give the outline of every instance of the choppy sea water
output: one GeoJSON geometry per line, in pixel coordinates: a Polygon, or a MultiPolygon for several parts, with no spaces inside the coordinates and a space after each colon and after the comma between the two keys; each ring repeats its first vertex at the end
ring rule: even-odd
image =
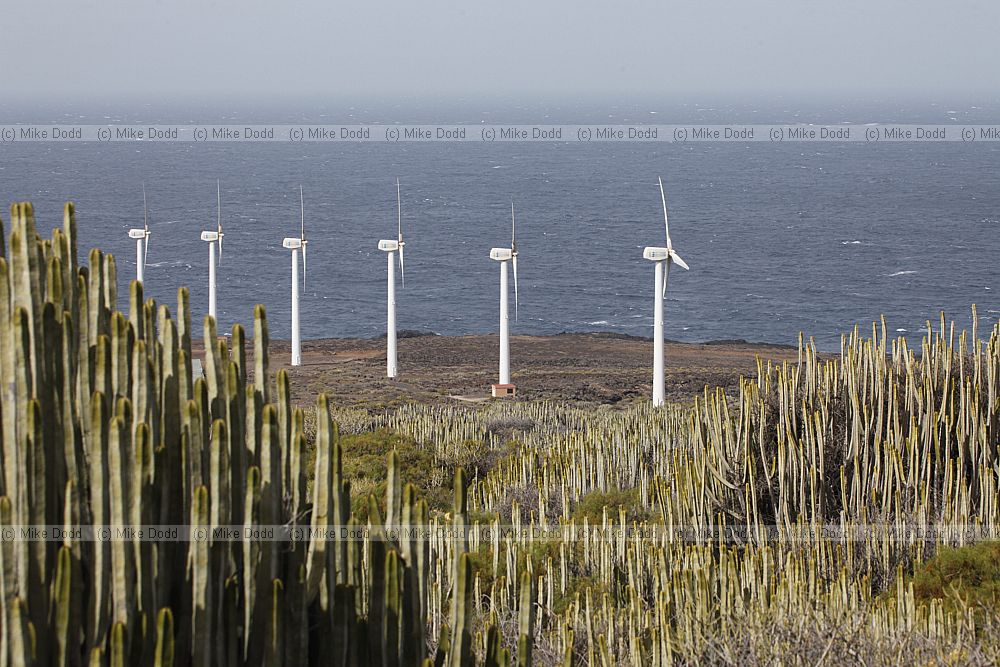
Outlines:
{"type": "MultiPolygon", "coordinates": [[[[152,236],[146,273],[146,294],[173,306],[178,285],[189,286],[194,316],[207,310],[207,248],[198,235],[216,224],[216,178],[221,179],[225,249],[218,275],[220,329],[250,320],[253,303],[266,304],[273,338],[288,338],[290,326],[290,259],[280,240],[298,233],[298,185],[304,186],[308,248],[308,279],[302,296],[303,338],[380,335],[385,328],[386,263],[376,241],[395,236],[396,178],[401,180],[407,285],[397,292],[398,327],[448,334],[484,333],[496,329],[498,266],[487,257],[490,247],[508,245],[510,200],[517,208],[520,306],[513,333],[546,334],[567,331],[611,331],[648,337],[652,329],[653,266],[641,258],[642,246],[664,243],[657,175],[666,182],[673,243],[692,270],[672,270],[666,308],[667,337],[687,341],[733,339],[793,344],[801,330],[828,350],[838,346],[840,334],[885,314],[891,331],[916,336],[942,310],[968,324],[970,304],[978,303],[982,330],[1000,318],[1000,145],[951,143],[629,144],[522,143],[516,144],[47,144],[0,145],[0,201],[33,200],[43,233],[60,223],[63,200],[77,203],[82,252],[94,245],[117,254],[120,278],[133,277],[136,251],[125,230],[142,222],[142,182],[146,183],[152,236]]],[[[526,114],[510,121],[579,122],[578,117],[526,114]]],[[[717,112],[701,111],[700,121],[728,122],[717,112]]],[[[61,116],[40,114],[22,122],[49,122],[61,116]]],[[[675,122],[662,114],[649,122],[675,122]]],[[[168,121],[188,122],[176,113],[168,121]]]]}

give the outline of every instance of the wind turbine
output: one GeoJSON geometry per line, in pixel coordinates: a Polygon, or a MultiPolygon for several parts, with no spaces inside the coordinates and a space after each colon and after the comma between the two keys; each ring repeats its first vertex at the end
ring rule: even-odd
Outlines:
{"type": "Polygon", "coordinates": [[[665,403],[664,390],[664,333],[663,300],[666,293],[669,276],[670,266],[675,263],[685,270],[690,268],[674,250],[669,232],[669,225],[662,179],[658,178],[665,223],[666,247],[645,247],[643,251],[644,258],[655,262],[654,333],[653,392],[653,406],[661,406],[665,403]]]}
{"type": "Polygon", "coordinates": [[[143,182],[144,223],[144,228],[133,228],[128,231],[129,238],[136,240],[136,250],[137,254],[136,267],[136,280],[140,282],[144,282],[144,272],[148,250],[148,240],[150,233],[148,223],[148,211],[147,207],[145,186],[143,182]]]}
{"type": "Polygon", "coordinates": [[[221,220],[221,186],[217,179],[217,227],[215,231],[203,231],[200,238],[209,244],[209,315],[214,319],[217,313],[216,306],[216,244],[218,244],[218,262],[221,266],[223,234],[221,220]]]}
{"type": "Polygon", "coordinates": [[[492,385],[492,393],[493,397],[511,396],[515,395],[515,387],[510,381],[509,359],[508,262],[512,265],[513,270],[515,305],[515,320],[517,319],[518,301],[517,274],[517,260],[516,231],[514,213],[514,206],[513,201],[511,205],[512,239],[510,248],[492,248],[490,252],[490,258],[500,263],[500,342],[499,383],[492,385]]]}
{"type": "Polygon", "coordinates": [[[283,238],[282,247],[291,251],[291,303],[292,333],[291,366],[301,366],[300,318],[299,305],[298,266],[298,252],[301,248],[302,256],[303,272],[302,279],[304,288],[306,277],[306,254],[307,242],[304,231],[304,203],[302,187],[300,184],[300,238],[290,237],[283,238]]]}
{"type": "Polygon", "coordinates": [[[404,251],[404,244],[401,226],[401,205],[399,181],[397,177],[397,240],[379,240],[378,249],[387,253],[387,353],[386,358],[388,378],[396,378],[397,372],[395,297],[395,281],[394,254],[398,249],[402,284],[405,288],[404,251]]]}

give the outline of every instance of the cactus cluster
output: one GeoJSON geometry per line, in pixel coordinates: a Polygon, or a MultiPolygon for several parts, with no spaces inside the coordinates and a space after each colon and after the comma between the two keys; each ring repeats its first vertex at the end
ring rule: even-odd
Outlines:
{"type": "MultiPolygon", "coordinates": [[[[45,665],[417,665],[428,653],[426,604],[432,560],[428,542],[414,529],[428,525],[428,508],[413,486],[402,484],[393,456],[385,524],[375,498],[364,525],[351,512],[350,483],[343,478],[339,435],[325,395],[316,400],[312,467],[307,470],[305,412],[291,404],[287,373],[269,373],[267,320],[262,305],[255,308],[252,349],[241,324],[233,327],[231,338],[219,338],[212,318],[203,322],[204,377],[192,378],[192,330],[186,289],[179,290],[176,320],[167,307],[143,298],[141,282],[130,283],[128,314],[117,311],[115,258],[93,249],[87,265],[78,264],[74,206],[66,204],[63,226],[45,240],[38,235],[31,204],[13,205],[9,247],[0,247],[0,404],[2,475],[0,479],[0,584],[2,590],[0,666],[45,665]],[[183,532],[179,539],[150,539],[140,531],[151,526],[178,526],[183,532]],[[25,528],[60,527],[62,539],[26,539],[25,528]],[[285,531],[269,539],[260,531],[277,526],[285,531]],[[356,538],[332,540],[342,531],[356,538]]],[[[455,650],[437,647],[452,664],[468,664],[468,646],[456,635],[455,650]]],[[[468,602],[469,575],[458,584],[468,602]]],[[[468,627],[460,607],[453,623],[468,627]]]]}
{"type": "Polygon", "coordinates": [[[375,418],[374,424],[413,437],[443,460],[461,458],[470,441],[507,454],[469,487],[469,513],[490,519],[468,538],[486,562],[477,614],[511,614],[521,573],[534,567],[537,595],[536,654],[543,645],[550,657],[570,652],[588,664],[773,664],[794,653],[804,664],[858,662],[855,653],[878,664],[903,654],[960,664],[998,664],[997,609],[974,609],[962,600],[918,601],[906,573],[941,547],[1000,537],[1000,324],[981,339],[974,308],[971,334],[944,320],[931,324],[917,351],[902,338],[889,339],[884,321],[865,338],[857,330],[844,338],[840,355],[821,355],[810,341],[800,340],[799,361],[775,365],[760,360],[756,377],[743,379],[736,397],[708,389],[693,405],[655,409],[645,404],[618,411],[592,411],[555,403],[497,404],[484,409],[414,405],[375,418]],[[575,513],[584,500],[631,488],[638,507],[607,507],[598,520],[575,513]],[[506,521],[517,527],[563,527],[568,538],[537,542],[530,531],[497,531],[506,521]],[[511,448],[494,424],[526,424],[515,432],[516,446],[511,448]]]}

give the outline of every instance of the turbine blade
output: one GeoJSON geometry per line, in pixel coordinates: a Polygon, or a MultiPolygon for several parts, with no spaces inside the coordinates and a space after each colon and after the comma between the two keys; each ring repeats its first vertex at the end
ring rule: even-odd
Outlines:
{"type": "Polygon", "coordinates": [[[403,239],[401,228],[401,207],[400,184],[398,177],[397,180],[397,211],[398,215],[397,240],[401,243],[403,239]]]}
{"type": "Polygon", "coordinates": [[[667,288],[669,280],[669,275],[671,262],[667,261],[664,268],[663,289],[663,296],[665,299],[667,292],[667,288]]]}
{"type": "Polygon", "coordinates": [[[400,182],[397,176],[397,237],[401,278],[401,286],[405,289],[404,247],[401,220],[401,205],[400,182]]]}
{"type": "Polygon", "coordinates": [[[513,278],[514,285],[515,299],[515,322],[518,318],[518,290],[517,267],[517,256],[513,254],[512,258],[513,278]]]}
{"type": "Polygon", "coordinates": [[[306,250],[307,246],[304,242],[301,247],[302,251],[303,269],[303,275],[302,279],[303,283],[303,290],[304,292],[306,287],[307,265],[307,259],[306,250]]]}
{"type": "Polygon", "coordinates": [[[672,248],[671,238],[669,232],[669,225],[667,211],[667,206],[665,200],[665,196],[662,179],[658,177],[659,186],[660,188],[665,222],[666,242],[666,246],[668,249],[672,248]]]}
{"type": "MultiPolygon", "coordinates": [[[[302,186],[299,184],[299,212],[301,220],[299,230],[299,240],[306,241],[306,208],[305,199],[302,198],[302,186]]],[[[305,246],[302,249],[302,260],[303,270],[305,267],[306,259],[305,246]]]]}
{"type": "Polygon", "coordinates": [[[217,179],[217,228],[219,253],[217,265],[221,266],[223,247],[223,237],[221,219],[221,185],[219,179],[217,179]]]}
{"type": "Polygon", "coordinates": [[[142,186],[143,192],[144,218],[143,256],[142,262],[144,272],[146,267],[148,254],[148,240],[149,236],[148,215],[147,199],[145,185],[144,181],[142,186]]]}
{"type": "Polygon", "coordinates": [[[512,200],[511,205],[512,233],[512,243],[511,245],[512,253],[516,253],[516,232],[515,225],[514,204],[512,200]]]}
{"type": "Polygon", "coordinates": [[[689,270],[689,267],[685,261],[671,248],[668,252],[671,262],[671,263],[675,263],[685,270],[689,270]]]}
{"type": "Polygon", "coordinates": [[[403,245],[399,245],[399,256],[401,279],[401,284],[404,289],[405,287],[405,275],[403,245]]]}

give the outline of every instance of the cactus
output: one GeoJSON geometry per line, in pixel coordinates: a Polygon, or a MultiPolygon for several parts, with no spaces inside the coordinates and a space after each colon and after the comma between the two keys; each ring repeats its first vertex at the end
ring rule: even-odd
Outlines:
{"type": "Polygon", "coordinates": [[[305,495],[306,485],[306,473],[303,459],[307,445],[305,433],[305,416],[302,408],[295,408],[292,414],[292,427],[289,445],[290,451],[288,456],[289,466],[289,471],[286,483],[286,494],[291,500],[292,516],[293,522],[297,524],[306,509],[305,495]]]}
{"type": "Polygon", "coordinates": [[[243,390],[240,367],[236,362],[231,362],[228,367],[227,376],[227,394],[229,403],[225,422],[229,438],[225,444],[229,460],[230,474],[230,498],[231,524],[240,525],[243,521],[242,509],[245,492],[245,471],[251,454],[246,450],[245,423],[246,399],[243,390]]]}
{"type": "MultiPolygon", "coordinates": [[[[282,519],[283,499],[282,478],[280,466],[281,455],[279,450],[277,416],[274,406],[269,404],[264,407],[262,418],[260,468],[261,476],[260,516],[262,525],[277,525],[283,523],[282,519]]],[[[280,566],[278,560],[278,543],[271,541],[262,545],[261,549],[262,555],[261,566],[268,583],[278,577],[280,566]]]]}
{"type": "Polygon", "coordinates": [[[8,614],[4,627],[5,635],[8,639],[8,648],[12,667],[27,667],[36,663],[36,644],[33,627],[28,619],[28,613],[22,600],[16,596],[8,601],[8,614]]]}
{"type": "Polygon", "coordinates": [[[292,410],[289,381],[287,370],[282,369],[277,372],[275,392],[278,434],[277,445],[281,454],[280,465],[283,489],[291,489],[291,482],[290,478],[291,468],[290,456],[291,452],[292,418],[292,410]]]}
{"type": "Polygon", "coordinates": [[[518,657],[518,665],[526,667],[532,665],[532,656],[534,641],[534,620],[535,612],[534,607],[533,578],[530,572],[522,572],[520,587],[520,602],[518,610],[518,641],[517,645],[518,657]]]}
{"type": "Polygon", "coordinates": [[[114,312],[115,305],[117,304],[117,279],[116,262],[113,255],[107,254],[104,258],[102,265],[103,272],[101,284],[103,291],[102,301],[103,307],[106,311],[103,317],[110,317],[114,312]]]}
{"type": "Polygon", "coordinates": [[[401,654],[400,649],[400,628],[403,611],[402,601],[401,570],[398,554],[394,549],[389,549],[385,556],[384,567],[384,600],[383,604],[384,618],[382,625],[381,647],[382,651],[382,664],[387,666],[399,664],[401,654]]]}
{"type": "Polygon", "coordinates": [[[109,528],[112,534],[111,549],[112,593],[112,620],[116,623],[127,625],[132,619],[135,565],[132,545],[121,538],[122,531],[127,531],[130,527],[130,522],[127,516],[130,494],[128,483],[133,473],[128,464],[125,452],[131,449],[130,429],[121,416],[114,416],[109,427],[110,439],[108,453],[108,470],[110,482],[109,504],[110,514],[109,528]]]}
{"type": "MultiPolygon", "coordinates": [[[[32,525],[46,525],[46,459],[41,426],[42,416],[40,404],[36,399],[31,399],[27,405],[27,419],[24,448],[28,456],[29,474],[27,478],[29,505],[28,519],[32,525]]],[[[33,541],[28,544],[27,577],[27,596],[28,609],[36,620],[48,616],[48,598],[44,584],[47,567],[47,543],[40,541],[33,541]]]]}
{"type": "Polygon", "coordinates": [[[54,616],[53,628],[57,645],[53,656],[55,664],[63,666],[76,664],[79,658],[80,616],[79,592],[80,588],[76,581],[79,577],[77,561],[71,548],[65,545],[60,548],[57,558],[55,585],[52,590],[52,606],[55,611],[54,616]]]}
{"type": "Polygon", "coordinates": [[[110,663],[111,667],[126,667],[128,650],[127,644],[126,627],[124,623],[119,621],[114,623],[112,627],[110,641],[110,663]]]}
{"type": "MultiPolygon", "coordinates": [[[[0,596],[0,621],[2,625],[1,630],[14,627],[11,623],[11,605],[17,594],[17,580],[14,544],[12,540],[3,540],[0,544],[0,596]]],[[[0,496],[0,530],[9,533],[13,528],[13,514],[10,499],[6,496],[0,496]]],[[[0,664],[6,664],[10,649],[11,633],[7,631],[0,631],[0,664]]]]}
{"type": "Polygon", "coordinates": [[[399,525],[401,519],[402,503],[402,489],[399,468],[398,456],[395,450],[388,453],[386,515],[386,527],[391,530],[396,529],[399,525]]]}
{"type": "Polygon", "coordinates": [[[154,667],[172,667],[174,660],[174,630],[173,615],[170,608],[166,608],[161,609],[157,616],[155,653],[153,663],[154,667]]]}
{"type": "Polygon", "coordinates": [[[179,338],[180,351],[185,352],[190,358],[191,352],[191,332],[190,307],[189,290],[185,287],[180,287],[177,292],[177,331],[179,338]]]}
{"type": "Polygon", "coordinates": [[[566,642],[566,646],[563,654],[563,658],[561,663],[561,667],[573,667],[574,663],[574,644],[575,634],[573,630],[569,630],[567,633],[566,642]]]}
{"type": "Polygon", "coordinates": [[[141,282],[133,281],[129,285],[129,303],[128,322],[131,326],[135,336],[136,340],[144,340],[146,331],[145,307],[143,296],[143,287],[141,282]]]}
{"type": "Polygon", "coordinates": [[[403,655],[416,655],[422,653],[421,647],[425,646],[426,597],[428,589],[428,541],[417,533],[427,528],[427,508],[426,501],[418,500],[416,488],[411,484],[407,484],[403,490],[401,536],[401,546],[403,559],[405,564],[404,577],[405,602],[407,606],[402,618],[403,655]]]}
{"type": "Polygon", "coordinates": [[[231,515],[230,509],[231,495],[230,486],[232,473],[230,467],[228,441],[226,422],[222,419],[216,419],[212,426],[212,434],[210,448],[210,489],[213,499],[210,512],[210,523],[213,530],[220,526],[229,524],[231,515]]]}
{"type": "Polygon", "coordinates": [[[254,384],[261,395],[261,402],[265,404],[270,402],[271,398],[270,392],[269,363],[269,339],[265,307],[259,304],[254,309],[254,359],[255,363],[254,384]]]}
{"type": "Polygon", "coordinates": [[[449,653],[449,664],[453,667],[459,667],[470,664],[472,653],[472,645],[471,633],[473,601],[472,565],[468,553],[463,553],[459,556],[456,571],[455,589],[452,599],[451,626],[451,641],[449,653]]]}
{"type": "Polygon", "coordinates": [[[283,619],[282,611],[284,606],[284,588],[280,579],[274,579],[272,582],[269,608],[268,612],[265,645],[265,665],[279,666],[284,664],[283,619]]]}
{"type": "Polygon", "coordinates": [[[501,635],[499,630],[496,625],[491,624],[487,631],[486,649],[484,657],[484,667],[506,667],[509,663],[510,656],[508,650],[502,646],[501,635]]]}
{"type": "MultiPolygon", "coordinates": [[[[87,445],[87,458],[89,462],[90,500],[90,514],[95,527],[107,526],[111,523],[109,495],[106,490],[109,473],[107,453],[110,447],[109,427],[110,423],[105,398],[100,392],[95,392],[90,401],[91,409],[89,441],[87,445]]],[[[89,600],[87,606],[86,642],[90,647],[98,644],[105,633],[108,621],[110,552],[108,542],[101,540],[96,540],[89,543],[92,582],[89,588],[89,600]]]]}
{"type": "Polygon", "coordinates": [[[215,321],[211,316],[205,316],[204,321],[203,333],[204,351],[204,369],[207,393],[207,399],[212,419],[224,419],[226,410],[224,357],[221,352],[217,335],[215,321]]]}
{"type": "Polygon", "coordinates": [[[369,582],[367,636],[367,650],[369,658],[380,665],[383,654],[383,643],[386,637],[386,626],[389,621],[386,612],[386,572],[385,563],[387,556],[387,543],[381,520],[377,499],[372,495],[368,495],[368,519],[371,532],[368,548],[369,552],[365,563],[366,567],[365,581],[369,582]]]}
{"type": "Polygon", "coordinates": [[[207,667],[212,664],[212,591],[210,578],[209,499],[208,489],[203,485],[195,488],[193,492],[191,525],[192,539],[190,543],[188,561],[190,565],[191,597],[191,652],[192,664],[196,667],[207,667]]]}
{"type": "Polygon", "coordinates": [[[156,586],[154,545],[148,540],[141,539],[137,530],[155,523],[154,517],[157,513],[154,503],[154,455],[150,430],[147,424],[141,422],[135,429],[132,463],[133,468],[131,484],[131,509],[129,522],[136,531],[133,537],[133,561],[135,565],[135,576],[136,605],[138,610],[150,617],[157,607],[160,596],[156,586]]]}
{"type": "MultiPolygon", "coordinates": [[[[249,538],[249,532],[253,526],[259,524],[259,513],[261,490],[261,475],[258,467],[251,467],[247,472],[245,501],[244,506],[244,538],[242,542],[243,584],[243,629],[251,628],[258,624],[256,605],[257,597],[257,573],[259,561],[260,546],[256,541],[249,538]]],[[[244,656],[249,656],[251,640],[258,637],[251,637],[250,633],[244,633],[244,656]]]]}
{"type": "Polygon", "coordinates": [[[339,584],[334,587],[332,606],[333,613],[329,617],[331,621],[332,630],[330,638],[330,656],[332,663],[336,665],[347,664],[357,664],[357,650],[356,643],[358,636],[357,619],[353,592],[345,585],[339,584]]]}
{"type": "Polygon", "coordinates": [[[452,648],[450,631],[447,626],[442,628],[435,653],[432,659],[432,664],[436,667],[442,667],[447,661],[448,655],[452,648]]]}
{"type": "MultiPolygon", "coordinates": [[[[3,334],[0,338],[0,376],[3,380],[0,387],[0,417],[4,417],[0,422],[0,427],[3,440],[3,493],[12,498],[18,498],[18,484],[17,474],[20,470],[16,430],[16,420],[9,417],[15,414],[17,402],[14,383],[10,381],[15,377],[15,364],[14,337],[3,334]]],[[[7,332],[12,330],[12,313],[10,307],[10,297],[8,264],[4,258],[0,256],[0,331],[7,332]]]]}
{"type": "Polygon", "coordinates": [[[334,518],[333,513],[331,447],[332,426],[326,395],[320,395],[317,400],[316,411],[315,476],[313,482],[311,528],[314,536],[311,540],[308,548],[306,593],[309,601],[321,594],[321,609],[327,609],[332,602],[327,593],[337,581],[322,583],[323,577],[330,578],[326,569],[328,540],[321,538],[322,531],[328,530],[333,523],[334,518]]]}

